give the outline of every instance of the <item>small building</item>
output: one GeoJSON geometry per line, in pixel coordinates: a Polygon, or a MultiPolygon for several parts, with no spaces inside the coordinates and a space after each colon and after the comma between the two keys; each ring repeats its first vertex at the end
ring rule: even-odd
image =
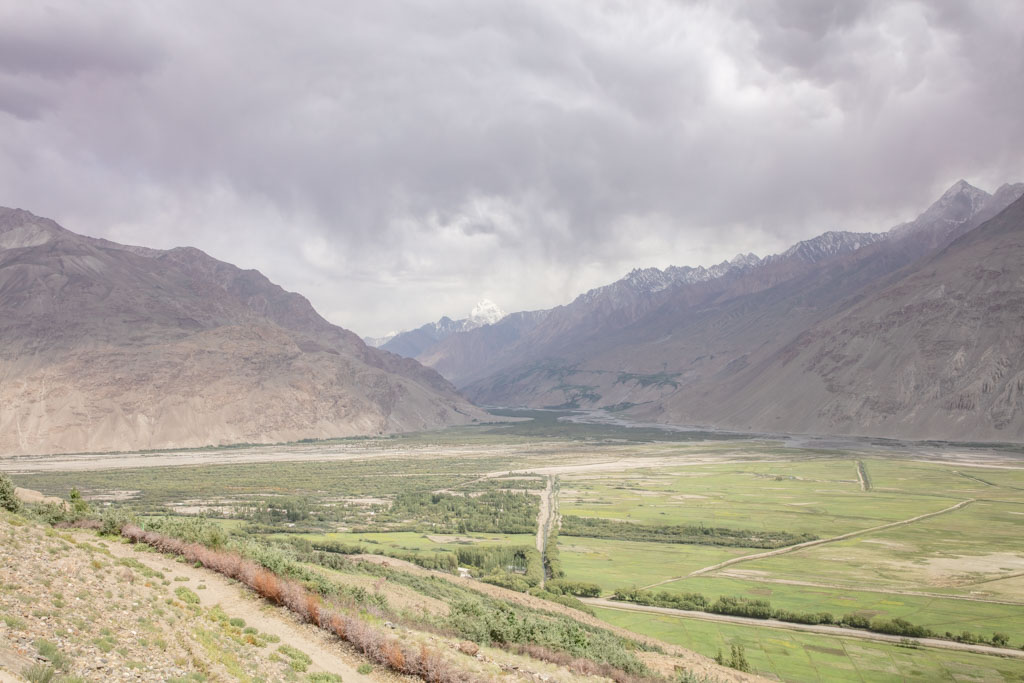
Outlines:
{"type": "Polygon", "coordinates": [[[471,573],[469,568],[463,567],[457,567],[459,578],[472,578],[471,573]]]}

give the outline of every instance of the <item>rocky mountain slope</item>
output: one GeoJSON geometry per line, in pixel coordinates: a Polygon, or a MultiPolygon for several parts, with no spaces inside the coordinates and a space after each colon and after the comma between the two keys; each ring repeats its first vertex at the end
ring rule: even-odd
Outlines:
{"type": "Polygon", "coordinates": [[[168,448],[239,442],[267,442],[412,430],[469,422],[480,414],[440,376],[415,361],[367,347],[355,334],[327,322],[299,295],[285,291],[256,271],[239,269],[191,248],[152,250],[76,235],[51,221],[20,210],[0,208],[0,432],[0,454],[168,448]]]}
{"type": "MultiPolygon", "coordinates": [[[[914,221],[881,233],[827,233],[764,259],[749,254],[707,269],[678,268],[637,270],[614,284],[585,293],[569,304],[547,311],[539,322],[510,341],[495,344],[486,338],[487,328],[452,336],[419,357],[448,376],[472,399],[483,404],[601,408],[627,411],[634,416],[679,424],[694,423],[739,428],[954,438],[963,432],[952,423],[917,411],[898,418],[868,417],[867,412],[821,414],[789,395],[802,393],[804,385],[779,370],[799,337],[902,279],[926,257],[996,215],[1024,192],[1024,185],[1006,185],[991,195],[960,181],[914,221]],[[463,348],[487,347],[488,354],[465,355],[463,348]]],[[[860,383],[861,372],[836,377],[828,386],[848,397],[873,396],[872,401],[887,405],[889,389],[876,391],[860,383]]],[[[970,339],[1009,334],[1006,319],[978,318],[960,332],[970,339]]],[[[971,438],[1010,439],[1013,430],[997,418],[980,418],[971,438]]],[[[948,338],[937,328],[929,329],[935,340],[948,338]]],[[[894,337],[886,343],[904,345],[912,342],[894,337]]],[[[881,343],[864,334],[860,343],[881,343]]],[[[950,387],[942,384],[942,404],[950,387]]],[[[964,363],[982,362],[968,354],[964,363]]]]}
{"type": "MultiPolygon", "coordinates": [[[[856,304],[804,332],[761,364],[706,392],[700,402],[715,407],[719,420],[766,429],[783,422],[791,430],[964,440],[1024,441],[1024,199],[1020,199],[994,218],[962,236],[888,286],[871,292],[856,304]]],[[[666,415],[688,410],[681,395],[668,399],[656,412],[666,415]]]]}

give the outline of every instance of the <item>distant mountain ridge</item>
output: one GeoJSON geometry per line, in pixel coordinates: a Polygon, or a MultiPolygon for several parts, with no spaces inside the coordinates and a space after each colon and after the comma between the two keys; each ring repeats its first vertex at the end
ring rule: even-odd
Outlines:
{"type": "MultiPolygon", "coordinates": [[[[708,268],[673,267],[637,269],[615,283],[588,291],[566,305],[526,315],[504,335],[488,326],[452,335],[421,352],[417,358],[439,371],[480,404],[616,409],[645,419],[744,428],[919,436],[912,421],[899,417],[871,420],[814,418],[778,411],[767,425],[752,406],[747,413],[731,409],[740,401],[724,387],[740,392],[739,376],[755,386],[754,375],[768,383],[781,354],[804,332],[852,307],[878,289],[901,279],[914,264],[1000,213],[1024,193],[1024,184],[1004,185],[992,195],[959,180],[915,220],[878,233],[828,232],[797,244],[782,253],[761,258],[748,253],[708,268]]],[[[994,423],[970,427],[977,438],[1010,438],[1012,432],[994,423]]],[[[935,438],[946,438],[942,420],[921,420],[936,425],[935,438]]],[[[774,384],[761,398],[766,401],[786,387],[774,384]]]]}
{"type": "Polygon", "coordinates": [[[458,332],[465,332],[498,322],[506,315],[497,304],[487,299],[482,299],[475,306],[468,317],[457,320],[444,316],[436,322],[428,323],[413,330],[394,333],[382,338],[365,338],[368,344],[405,357],[414,358],[433,345],[458,332]]]}
{"type": "Polygon", "coordinates": [[[321,318],[304,297],[281,289],[255,270],[242,270],[189,247],[158,251],[81,236],[26,211],[0,208],[0,417],[0,453],[8,454],[169,448],[243,442],[271,442],[424,429],[469,422],[481,415],[439,375],[413,360],[367,347],[356,335],[321,318]]]}

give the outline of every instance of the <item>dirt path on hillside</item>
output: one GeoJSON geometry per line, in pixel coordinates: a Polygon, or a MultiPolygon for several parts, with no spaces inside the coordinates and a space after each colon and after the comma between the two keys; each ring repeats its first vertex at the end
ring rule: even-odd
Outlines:
{"type": "Polygon", "coordinates": [[[914,638],[876,633],[862,630],[834,626],[803,624],[779,621],[772,619],[759,619],[642,605],[599,598],[581,598],[583,602],[592,606],[627,611],[660,614],[759,627],[811,632],[824,635],[852,638],[898,644],[909,640],[921,646],[1024,659],[1024,650],[970,644],[931,638],[914,638]]]}
{"type": "MultiPolygon", "coordinates": [[[[378,679],[358,673],[355,665],[343,659],[339,642],[312,625],[298,623],[284,608],[274,607],[238,584],[212,571],[177,562],[167,556],[153,553],[137,552],[128,543],[110,542],[107,548],[114,557],[134,559],[156,571],[161,571],[173,583],[176,576],[186,577],[190,580],[177,585],[186,585],[198,595],[202,606],[208,608],[218,604],[230,617],[242,617],[248,626],[253,626],[262,632],[278,636],[283,644],[297,648],[311,657],[310,672],[329,672],[341,675],[345,682],[368,683],[378,679]],[[199,583],[207,585],[205,590],[194,590],[199,583]]],[[[95,536],[79,532],[77,541],[95,542],[95,536]]]]}
{"type": "MultiPolygon", "coordinates": [[[[910,524],[926,519],[955,511],[975,502],[975,499],[970,499],[938,511],[924,514],[908,519],[846,533],[838,536],[810,541],[769,551],[734,558],[690,572],[685,578],[706,574],[736,564],[785,554],[808,548],[836,542],[866,534],[872,533],[910,524]]],[[[685,577],[677,576],[641,588],[645,590],[676,581],[685,577]]]]}

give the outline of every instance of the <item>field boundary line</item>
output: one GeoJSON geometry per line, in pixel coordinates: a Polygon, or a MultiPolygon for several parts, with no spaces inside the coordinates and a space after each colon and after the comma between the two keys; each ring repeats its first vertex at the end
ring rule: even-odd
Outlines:
{"type": "Polygon", "coordinates": [[[907,525],[926,519],[961,509],[974,502],[973,498],[935,512],[927,513],[908,519],[894,522],[866,529],[858,530],[830,538],[813,540],[779,549],[733,558],[720,563],[691,572],[688,577],[702,575],[729,566],[743,562],[790,553],[807,548],[832,543],[867,534],[907,525]]]}
{"type": "Polygon", "coordinates": [[[623,611],[640,612],[759,627],[807,632],[834,637],[850,638],[895,644],[905,644],[908,640],[923,647],[973,652],[977,654],[992,655],[1024,659],[1024,651],[1016,649],[964,643],[934,638],[917,638],[877,633],[864,630],[833,626],[805,624],[781,621],[773,619],[760,619],[636,604],[599,598],[579,598],[585,604],[598,607],[623,611]]]}
{"type": "Polygon", "coordinates": [[[765,552],[737,557],[706,567],[694,571],[684,576],[675,577],[646,586],[642,587],[641,591],[669,583],[680,579],[703,575],[720,569],[740,563],[790,553],[807,548],[836,542],[863,535],[910,524],[926,519],[958,510],[976,501],[972,498],[938,511],[923,514],[915,517],[865,529],[857,530],[837,536],[824,539],[818,539],[765,552]]]}

